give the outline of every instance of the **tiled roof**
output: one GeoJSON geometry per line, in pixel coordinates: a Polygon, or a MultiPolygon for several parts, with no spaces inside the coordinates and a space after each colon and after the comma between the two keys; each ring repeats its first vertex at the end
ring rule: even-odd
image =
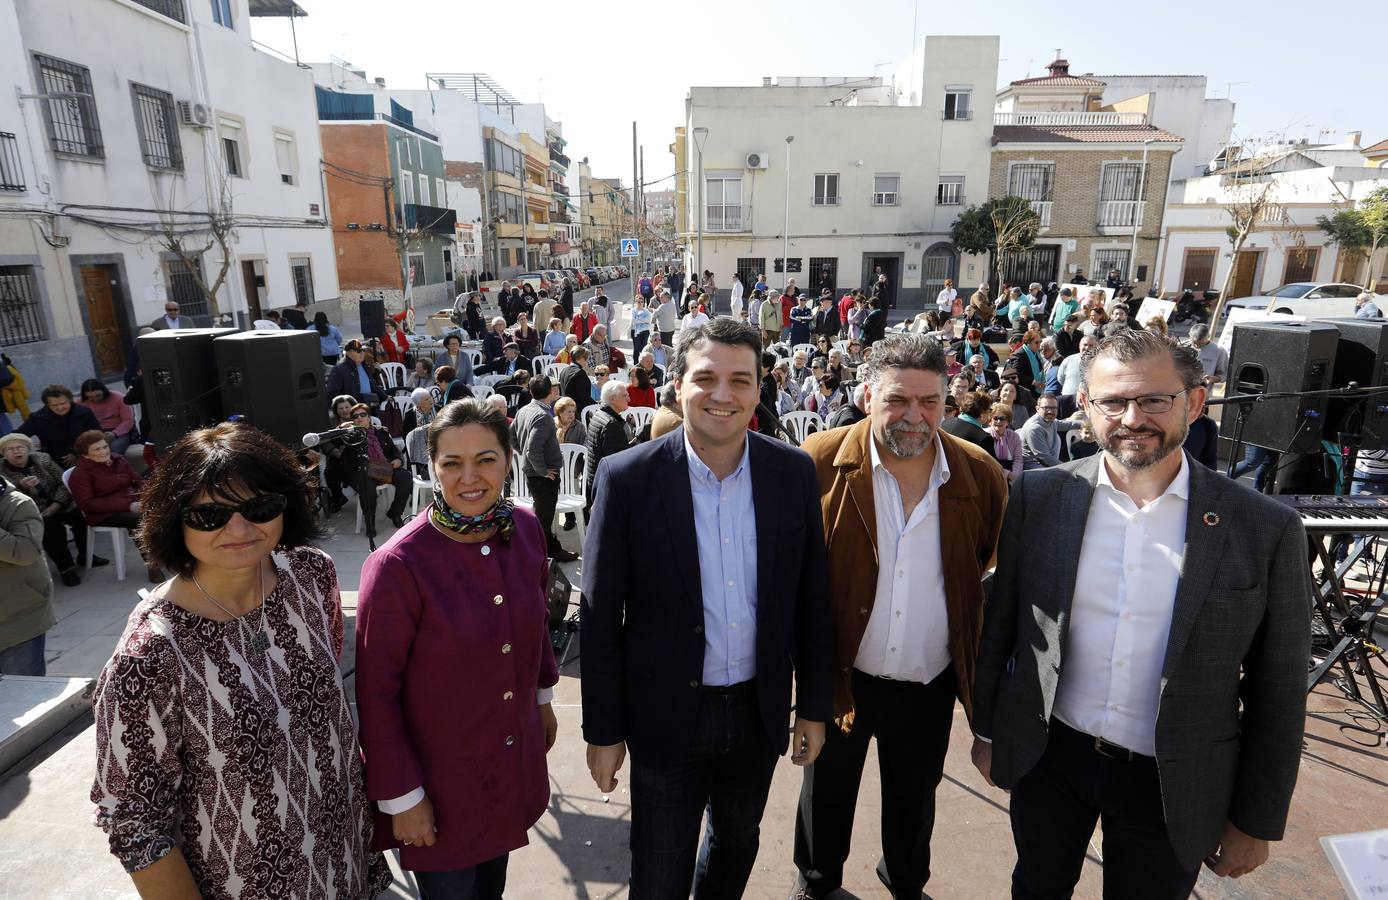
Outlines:
{"type": "Polygon", "coordinates": [[[1056,86],[1063,87],[1086,86],[1104,86],[1106,82],[1093,78],[1080,76],[1066,75],[1055,76],[1054,75],[1043,76],[1011,81],[1010,86],[1033,85],[1056,86]]]}
{"type": "Polygon", "coordinates": [[[1388,154],[1388,138],[1377,143],[1364,148],[1361,152],[1366,155],[1379,155],[1388,154]]]}
{"type": "Polygon", "coordinates": [[[1071,143],[1126,142],[1139,143],[1149,140],[1165,143],[1182,143],[1183,138],[1153,126],[1113,125],[1078,125],[1074,126],[994,126],[993,143],[1036,143],[1040,142],[1071,143]]]}

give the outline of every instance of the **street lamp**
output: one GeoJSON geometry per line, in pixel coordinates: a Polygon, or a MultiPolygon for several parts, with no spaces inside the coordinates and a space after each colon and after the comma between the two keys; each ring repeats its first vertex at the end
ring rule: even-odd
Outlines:
{"type": "Polygon", "coordinates": [[[790,172],[790,146],[796,137],[791,135],[784,138],[787,147],[786,166],[786,181],[784,205],[785,209],[785,218],[783,234],[783,255],[782,259],[783,267],[783,293],[788,285],[789,273],[788,244],[789,216],[790,172]]]}
{"type": "Polygon", "coordinates": [[[702,276],[702,242],[704,215],[704,185],[702,153],[709,131],[708,127],[697,127],[693,129],[697,151],[697,180],[698,184],[697,203],[696,273],[693,275],[696,279],[702,276]]]}
{"type": "Polygon", "coordinates": [[[1136,252],[1138,233],[1142,224],[1143,196],[1148,158],[1148,149],[1153,139],[1145,139],[1143,143],[1143,152],[1137,196],[1134,212],[1134,223],[1130,247],[1130,255],[1126,280],[1131,284],[1133,283],[1136,263],[1136,252]]]}

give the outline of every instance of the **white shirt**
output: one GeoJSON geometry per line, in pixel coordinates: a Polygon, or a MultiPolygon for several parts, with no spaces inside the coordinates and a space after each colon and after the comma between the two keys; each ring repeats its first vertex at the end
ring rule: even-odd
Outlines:
{"type": "Polygon", "coordinates": [[[906,520],[899,483],[882,463],[874,438],[870,442],[879,567],[874,605],[853,666],[865,673],[882,678],[927,683],[943,672],[950,662],[949,627],[941,553],[939,487],[949,480],[950,472],[940,440],[934,436],[935,460],[926,492],[906,520]]]}
{"type": "Polygon", "coordinates": [[[1053,711],[1058,718],[1075,729],[1145,755],[1155,756],[1155,728],[1160,696],[1160,681],[1183,560],[1190,477],[1184,453],[1176,476],[1161,497],[1139,509],[1131,499],[1112,485],[1106,456],[1102,456],[1080,552],[1062,670],[1053,711]]]}
{"type": "Polygon", "coordinates": [[[937,310],[948,313],[952,311],[953,304],[957,296],[957,290],[953,288],[944,288],[937,295],[937,310]]]}
{"type": "Polygon", "coordinates": [[[694,329],[709,323],[709,318],[706,313],[698,312],[686,314],[681,321],[681,329],[684,330],[694,329]]]}

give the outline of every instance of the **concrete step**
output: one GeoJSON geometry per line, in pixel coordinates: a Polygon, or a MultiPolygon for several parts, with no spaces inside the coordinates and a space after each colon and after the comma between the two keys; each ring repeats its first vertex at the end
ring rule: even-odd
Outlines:
{"type": "Polygon", "coordinates": [[[95,679],[80,677],[44,677],[0,676],[0,776],[73,721],[87,712],[91,707],[95,679]]]}

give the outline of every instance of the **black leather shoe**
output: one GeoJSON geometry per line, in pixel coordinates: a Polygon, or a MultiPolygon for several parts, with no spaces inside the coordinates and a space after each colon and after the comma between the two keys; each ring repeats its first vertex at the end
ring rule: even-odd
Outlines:
{"type": "Polygon", "coordinates": [[[559,548],[549,553],[550,557],[559,562],[564,563],[576,562],[579,558],[579,555],[563,549],[559,548]]]}
{"type": "Polygon", "coordinates": [[[110,565],[111,561],[105,558],[97,556],[93,556],[91,562],[92,567],[100,567],[110,565]]]}
{"type": "Polygon", "coordinates": [[[404,527],[405,523],[401,515],[387,516],[394,526],[398,529],[404,527]]]}
{"type": "Polygon", "coordinates": [[[69,587],[81,585],[81,579],[76,569],[74,568],[63,572],[60,575],[63,584],[69,587]]]}

